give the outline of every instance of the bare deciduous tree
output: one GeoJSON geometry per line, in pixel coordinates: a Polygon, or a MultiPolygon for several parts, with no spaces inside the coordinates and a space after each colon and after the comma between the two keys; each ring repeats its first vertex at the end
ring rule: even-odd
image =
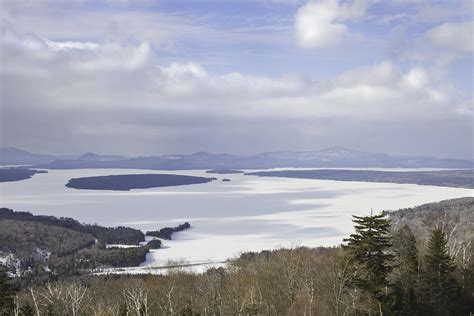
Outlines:
{"type": "Polygon", "coordinates": [[[149,315],[150,306],[148,302],[148,291],[144,286],[140,285],[136,285],[134,286],[130,286],[126,288],[123,292],[123,296],[125,299],[128,311],[138,316],[145,316],[149,315]]]}

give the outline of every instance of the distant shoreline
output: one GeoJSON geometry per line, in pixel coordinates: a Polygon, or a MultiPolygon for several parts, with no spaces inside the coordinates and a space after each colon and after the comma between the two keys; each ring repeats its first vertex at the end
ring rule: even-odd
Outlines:
{"type": "Polygon", "coordinates": [[[277,177],[322,180],[370,182],[379,183],[412,184],[459,188],[474,189],[474,170],[470,169],[462,170],[423,171],[386,171],[364,170],[325,169],[311,170],[289,170],[271,171],[249,172],[244,174],[262,177],[277,177]]]}
{"type": "Polygon", "coordinates": [[[13,167],[9,167],[7,168],[0,168],[0,182],[12,182],[24,180],[29,179],[38,173],[47,173],[47,171],[43,170],[39,170],[24,168],[13,167]]]}
{"type": "Polygon", "coordinates": [[[214,169],[210,170],[207,170],[206,173],[213,174],[244,174],[245,172],[241,170],[229,169],[214,169]]]}

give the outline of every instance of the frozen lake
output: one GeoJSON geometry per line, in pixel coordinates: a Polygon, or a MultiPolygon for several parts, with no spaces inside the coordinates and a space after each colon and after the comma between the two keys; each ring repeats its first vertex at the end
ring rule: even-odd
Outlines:
{"type": "Polygon", "coordinates": [[[189,221],[193,227],[189,230],[173,235],[176,240],[164,242],[165,248],[150,252],[145,265],[161,265],[182,259],[192,263],[211,261],[222,261],[243,251],[268,249],[286,246],[306,245],[311,246],[325,246],[338,244],[352,231],[351,214],[361,215],[382,210],[393,210],[447,199],[473,195],[473,191],[468,189],[436,187],[404,184],[390,184],[355,182],[344,182],[304,179],[262,178],[237,174],[220,175],[206,174],[204,170],[180,171],[160,171],[140,170],[89,169],[85,170],[52,170],[45,174],[37,174],[31,179],[16,182],[0,183],[1,206],[37,214],[71,217],[87,223],[96,223],[107,226],[125,225],[145,230],[153,230],[189,221]],[[168,173],[199,176],[216,177],[218,181],[196,185],[134,190],[127,192],[110,191],[78,190],[64,187],[69,178],[99,175],[128,174],[133,173],[168,173]],[[222,178],[229,178],[232,182],[222,182],[222,178]]]}

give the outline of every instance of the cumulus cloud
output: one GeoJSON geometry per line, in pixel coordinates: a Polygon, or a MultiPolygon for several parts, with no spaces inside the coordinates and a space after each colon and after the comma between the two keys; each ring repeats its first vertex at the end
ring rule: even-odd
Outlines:
{"type": "Polygon", "coordinates": [[[445,48],[452,51],[465,53],[469,53],[474,51],[474,22],[470,21],[468,22],[460,22],[444,23],[435,27],[431,29],[426,33],[426,37],[434,44],[440,47],[445,48]]]}
{"type": "MultiPolygon", "coordinates": [[[[7,64],[17,66],[2,70],[2,95],[5,100],[5,116],[11,112],[10,107],[21,107],[30,112],[56,110],[100,114],[94,115],[94,120],[72,123],[69,128],[80,133],[86,130],[88,135],[101,126],[94,126],[100,116],[109,128],[118,124],[108,111],[122,113],[120,124],[138,124],[153,121],[154,116],[163,118],[167,115],[206,117],[217,120],[260,121],[284,120],[288,118],[304,120],[310,119],[351,118],[365,120],[392,120],[396,118],[408,119],[429,110],[440,117],[456,115],[447,102],[436,102],[427,76],[423,68],[417,66],[403,73],[390,60],[346,71],[335,78],[324,81],[315,81],[305,77],[291,76],[272,77],[247,75],[238,72],[218,74],[210,72],[201,65],[194,62],[185,62],[160,65],[152,56],[152,48],[146,43],[129,46],[117,43],[98,44],[91,49],[85,44],[76,43],[65,50],[49,45],[49,40],[38,38],[33,41],[28,34],[2,43],[2,51],[7,52],[7,64]],[[45,73],[38,82],[33,73],[45,73]],[[16,93],[14,87],[22,86],[22,93],[16,93]],[[44,59],[37,56],[49,56],[44,59]]],[[[162,120],[155,118],[160,124],[151,127],[158,130],[162,120]]],[[[65,116],[61,122],[77,118],[65,116]]],[[[193,126],[180,126],[185,131],[193,126]]]]}
{"type": "Polygon", "coordinates": [[[403,85],[409,89],[420,89],[426,86],[428,80],[427,75],[425,71],[422,67],[417,66],[409,70],[409,71],[403,78],[403,85]]]}
{"type": "Polygon", "coordinates": [[[322,48],[336,45],[343,41],[349,32],[347,27],[343,22],[349,20],[359,18],[364,14],[370,2],[365,0],[355,0],[350,3],[341,4],[338,0],[318,0],[316,1],[311,1],[299,8],[295,16],[295,29],[297,41],[300,46],[304,48],[322,48]]]}
{"type": "MultiPolygon", "coordinates": [[[[159,31],[150,29],[155,20],[148,11],[142,17],[135,13],[123,16],[124,24],[116,26],[120,37],[104,31],[103,15],[87,18],[102,31],[89,28],[81,32],[80,21],[72,16],[72,24],[45,25],[56,21],[49,16],[42,19],[37,31],[28,26],[32,23],[4,23],[1,28],[0,47],[2,62],[0,69],[1,121],[1,144],[33,150],[63,153],[87,151],[112,152],[126,154],[147,154],[200,151],[255,152],[279,149],[310,149],[338,144],[358,148],[371,141],[380,152],[398,145],[402,152],[407,145],[417,151],[421,144],[426,144],[426,152],[438,147],[432,144],[449,136],[469,133],[472,129],[472,102],[435,77],[430,67],[422,62],[400,62],[393,58],[376,58],[348,64],[340,55],[328,68],[338,63],[336,74],[322,75],[323,70],[290,53],[285,59],[289,64],[287,72],[261,71],[259,62],[250,62],[242,68],[233,64],[216,66],[209,37],[221,43],[222,33],[203,32],[205,57],[193,51],[187,55],[181,49],[176,58],[166,58],[160,47],[162,31],[170,35],[175,28],[180,35],[180,25],[159,31]],[[292,62],[306,68],[306,74],[292,74],[292,62]],[[444,126],[433,131],[433,126],[444,126]]],[[[317,16],[317,22],[336,27],[327,29],[340,41],[350,34],[349,21],[363,17],[371,1],[341,1],[313,1],[300,8],[297,14],[307,15],[309,28],[316,26],[311,18],[317,16]]],[[[338,43],[316,32],[305,39],[307,47],[326,47],[338,43]]],[[[246,51],[240,50],[236,58],[251,60],[246,51]]],[[[271,52],[265,50],[264,58],[273,68],[271,52]]],[[[34,21],[34,16],[9,21],[34,21]]],[[[191,27],[186,32],[195,36],[198,32],[191,27]]],[[[466,152],[466,146],[458,145],[460,153],[466,152]]],[[[289,33],[288,44],[294,45],[289,33]]],[[[230,35],[226,40],[235,45],[230,35]]]]}

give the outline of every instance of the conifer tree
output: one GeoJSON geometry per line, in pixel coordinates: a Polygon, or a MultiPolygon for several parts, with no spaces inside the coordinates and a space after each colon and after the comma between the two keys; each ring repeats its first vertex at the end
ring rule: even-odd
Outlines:
{"type": "Polygon", "coordinates": [[[390,225],[390,221],[382,214],[362,217],[353,216],[355,225],[355,233],[350,235],[350,238],[343,240],[349,243],[345,246],[352,258],[355,271],[354,285],[368,296],[368,312],[371,313],[375,304],[381,314],[388,294],[388,275],[392,269],[391,261],[393,260],[393,256],[390,251],[391,243],[388,233],[390,225]]]}
{"type": "Polygon", "coordinates": [[[7,278],[6,274],[5,269],[1,264],[0,267],[0,315],[9,315],[13,308],[13,305],[12,292],[7,282],[7,278]]]}
{"type": "Polygon", "coordinates": [[[429,240],[427,252],[424,258],[423,280],[423,300],[429,310],[436,314],[448,314],[451,306],[455,305],[454,303],[457,299],[458,290],[456,281],[454,277],[454,273],[455,267],[453,258],[449,255],[446,236],[442,229],[436,228],[432,233],[429,240]]]}
{"type": "Polygon", "coordinates": [[[393,299],[394,301],[392,309],[398,315],[412,315],[417,314],[418,307],[417,304],[416,295],[418,282],[419,268],[418,252],[416,246],[416,239],[409,227],[406,225],[394,233],[392,241],[394,254],[395,258],[394,263],[395,268],[394,272],[393,299]]]}

